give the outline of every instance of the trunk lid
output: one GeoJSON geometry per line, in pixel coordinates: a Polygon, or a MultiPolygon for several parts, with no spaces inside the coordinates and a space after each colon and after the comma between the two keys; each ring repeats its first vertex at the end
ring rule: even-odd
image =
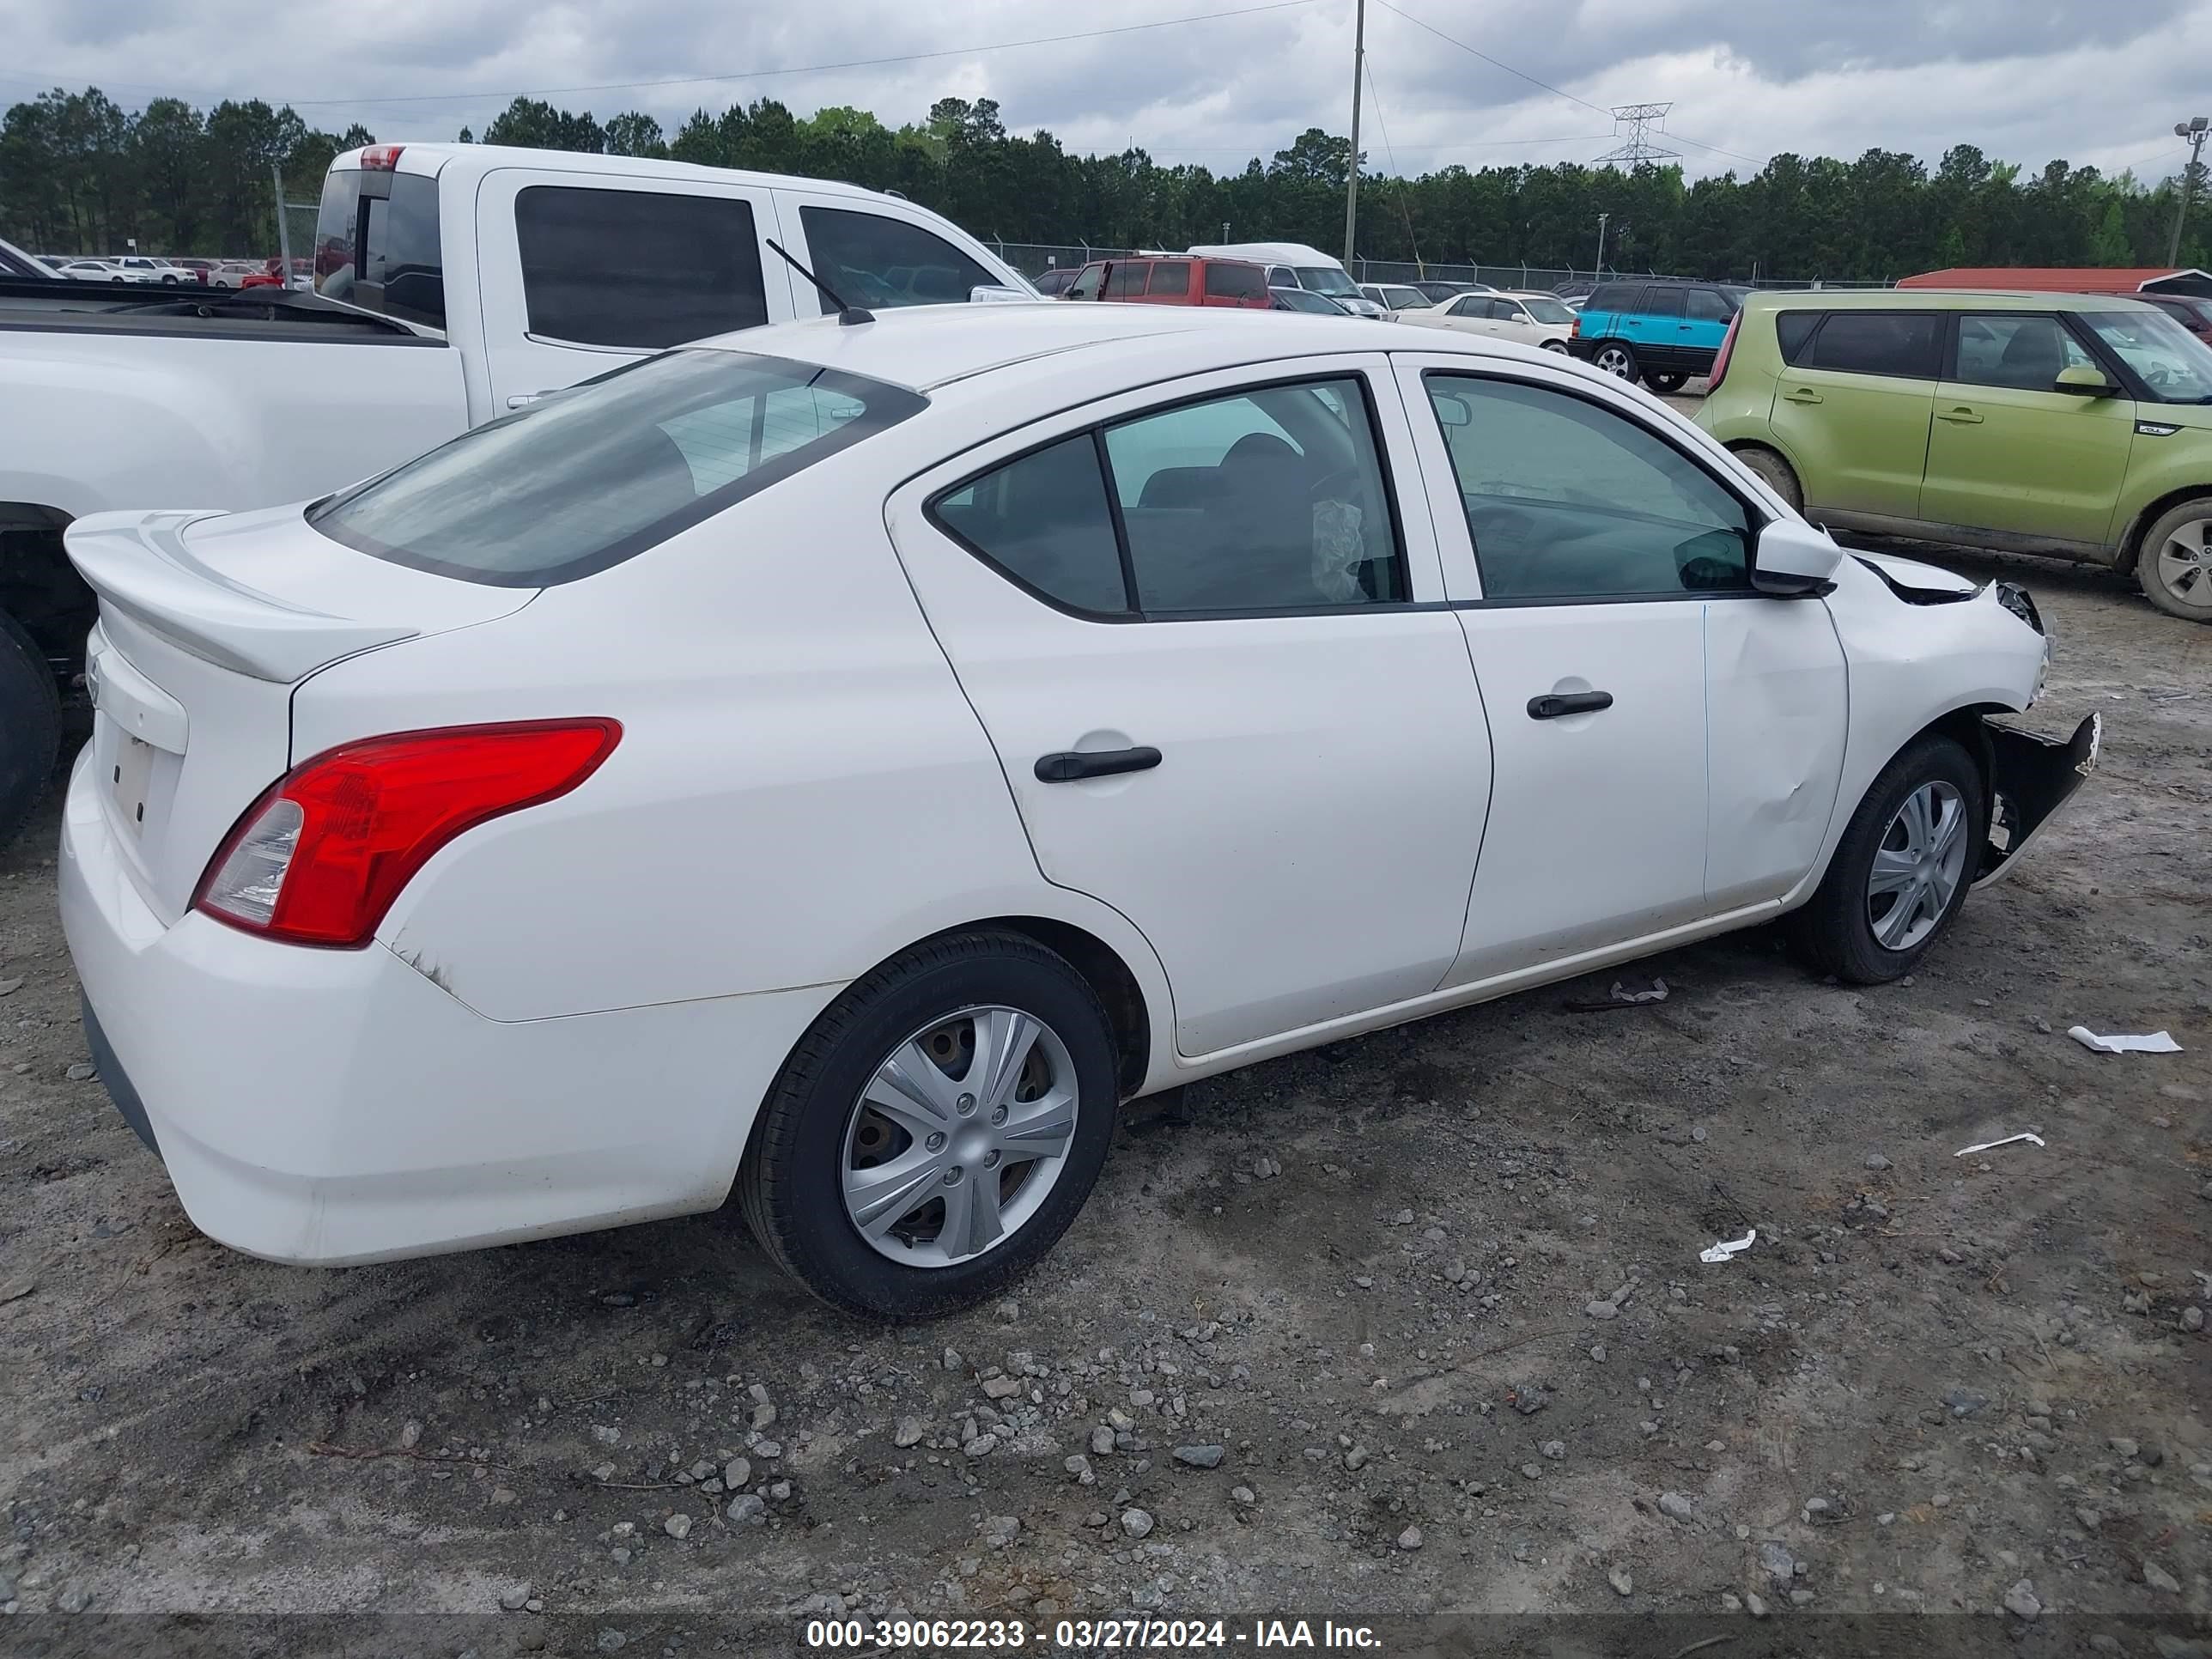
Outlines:
{"type": "Polygon", "coordinates": [[[179,511],[98,514],[75,521],[65,532],[67,552],[100,598],[100,619],[88,644],[87,681],[96,711],[90,765],[105,813],[143,894],[166,923],[182,915],[215,849],[244,810],[292,765],[290,703],[295,687],[321,668],[346,657],[510,614],[532,600],[537,590],[475,585],[372,558],[313,532],[296,506],[238,514],[179,511]]]}

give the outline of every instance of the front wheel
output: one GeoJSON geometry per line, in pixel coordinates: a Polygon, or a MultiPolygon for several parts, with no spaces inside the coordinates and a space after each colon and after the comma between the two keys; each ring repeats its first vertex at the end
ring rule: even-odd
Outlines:
{"type": "Polygon", "coordinates": [[[1911,744],[1881,772],[1853,816],[1814,897],[1790,918],[1792,943],[1810,968],[1853,984],[1887,983],[1911,971],[1956,916],[1979,865],[1989,817],[1982,782],[1974,761],[1955,739],[1931,733],[1911,744]]]}
{"type": "Polygon", "coordinates": [[[2136,574],[2146,598],[2166,614],[2200,623],[2212,623],[2212,498],[2199,498],[2181,503],[2158,520],[2147,532],[2137,556],[2136,574]]]}
{"type": "Polygon", "coordinates": [[[775,1261],[824,1302],[864,1317],[911,1319],[954,1311],[988,1297],[1035,1263],[1068,1227],[1094,1186],[1111,1140],[1119,1101],[1112,1028],[1089,984],[1062,958],[1022,935],[992,932],[939,939],[911,949],[848,988],[803,1038],[769,1094],[738,1182],[740,1204],[749,1226],[775,1261]]]}
{"type": "Polygon", "coordinates": [[[1655,392],[1666,396],[1679,392],[1690,377],[1686,374],[1647,371],[1643,377],[1646,386],[1655,392]]]}
{"type": "Polygon", "coordinates": [[[1638,377],[1639,367],[1632,348],[1620,341],[1606,341],[1594,350],[1589,360],[1593,365],[1602,372],[1632,383],[1638,377]]]}

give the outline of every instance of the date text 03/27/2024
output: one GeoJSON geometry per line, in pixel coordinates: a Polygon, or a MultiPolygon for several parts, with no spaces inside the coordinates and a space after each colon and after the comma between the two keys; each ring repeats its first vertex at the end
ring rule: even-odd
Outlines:
{"type": "Polygon", "coordinates": [[[1370,1626],[1292,1619],[1256,1619],[1240,1627],[1221,1620],[1064,1620],[1033,1629],[1020,1620],[809,1620],[805,1632],[805,1646],[816,1651],[981,1652],[1036,1649],[1089,1654],[1114,1651],[1168,1651],[1231,1649],[1376,1650],[1381,1642],[1370,1626]]]}

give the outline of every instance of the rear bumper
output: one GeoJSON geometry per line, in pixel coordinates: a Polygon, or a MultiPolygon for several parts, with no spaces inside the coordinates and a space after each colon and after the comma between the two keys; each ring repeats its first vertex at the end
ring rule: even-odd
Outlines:
{"type": "Polygon", "coordinates": [[[306,950],[255,939],[194,913],[166,926],[141,897],[81,760],[66,804],[59,876],[62,917],[87,1004],[86,1032],[121,1114],[162,1158],[186,1214],[208,1235],[241,1251],[287,1263],[333,1265],[457,1250],[714,1208],[726,1198],[758,1106],[787,1054],[837,988],[824,987],[531,1021],[500,1022],[480,1016],[380,945],[356,951],[306,950]]]}

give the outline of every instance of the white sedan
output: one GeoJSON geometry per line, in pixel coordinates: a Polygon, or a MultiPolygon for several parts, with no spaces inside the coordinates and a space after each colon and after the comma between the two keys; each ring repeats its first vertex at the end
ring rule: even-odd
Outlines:
{"type": "Polygon", "coordinates": [[[1555,296],[1534,291],[1463,295],[1423,311],[1407,312],[1398,320],[1433,327],[1505,339],[1565,354],[1576,322],[1575,313],[1555,296]]]}
{"type": "Polygon", "coordinates": [[[1847,557],[1722,448],[1655,399],[1576,363],[1478,338],[1214,310],[1047,305],[927,308],[747,331],[625,367],[305,508],[100,514],[70,527],[68,550],[101,599],[88,672],[98,716],[66,800],[61,901],[100,1073],[200,1228],[241,1250],[291,1263],[355,1263],[713,1210],[732,1195],[772,1256],[829,1302],[869,1316],[915,1316],[974,1302],[1036,1261],[1073,1220],[1097,1179],[1123,1099],[1788,915],[1808,963],[1854,983],[1901,976],[2081,780],[2095,732],[2051,744],[1989,722],[2034,700],[2047,643],[2027,595],[1897,560],[1847,557]]]}

